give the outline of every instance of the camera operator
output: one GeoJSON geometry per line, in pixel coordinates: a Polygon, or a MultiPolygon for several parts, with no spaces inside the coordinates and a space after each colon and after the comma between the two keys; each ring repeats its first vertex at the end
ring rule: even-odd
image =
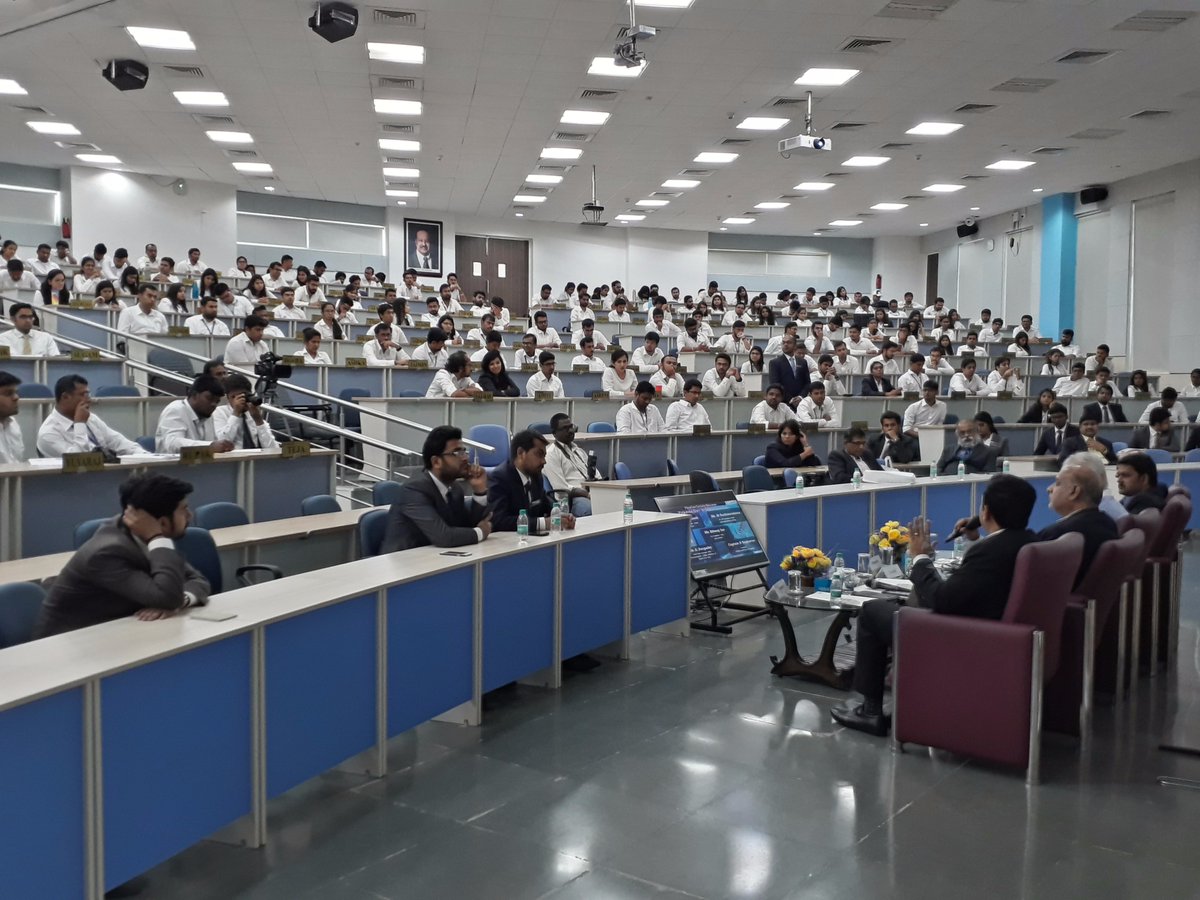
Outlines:
{"type": "Polygon", "coordinates": [[[223,382],[227,403],[218,407],[212,416],[215,433],[218,439],[231,442],[235,449],[276,449],[278,444],[262,411],[263,398],[253,392],[249,379],[237,373],[226,376],[223,382]]]}
{"type": "Polygon", "coordinates": [[[224,361],[227,366],[238,366],[253,367],[262,356],[271,352],[270,344],[264,340],[264,331],[269,322],[259,316],[251,314],[245,318],[243,331],[229,340],[224,353],[224,361]]]}

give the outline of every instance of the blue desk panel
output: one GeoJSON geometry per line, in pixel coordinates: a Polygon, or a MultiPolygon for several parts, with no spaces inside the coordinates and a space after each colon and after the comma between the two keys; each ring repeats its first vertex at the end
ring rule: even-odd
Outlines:
{"type": "MultiPolygon", "coordinates": [[[[30,358],[11,358],[0,361],[0,369],[19,378],[23,384],[37,383],[36,371],[37,361],[30,358]]],[[[32,454],[36,453],[35,447],[37,435],[35,430],[31,436],[28,432],[23,435],[25,441],[27,453],[32,454]]],[[[53,391],[54,382],[50,381],[47,386],[53,391]]]]}
{"type": "Polygon", "coordinates": [[[300,501],[309,493],[326,493],[330,487],[330,470],[334,457],[323,456],[303,456],[286,459],[276,456],[257,458],[252,461],[249,485],[253,493],[253,522],[262,522],[300,515],[300,501]]]}
{"type": "Polygon", "coordinates": [[[251,635],[241,634],[108,677],[101,682],[102,778],[104,826],[105,890],[119,885],[251,812],[251,635]]]}
{"type": "MultiPolygon", "coordinates": [[[[384,396],[385,375],[389,370],[381,368],[349,368],[334,366],[327,368],[327,394],[337,397],[346,388],[361,388],[370,392],[369,396],[384,396]]],[[[434,372],[426,370],[407,373],[407,382],[402,384],[398,378],[393,384],[393,391],[397,392],[403,389],[419,389],[422,397],[432,380],[434,372]]],[[[393,370],[398,376],[402,370],[393,370]]]]}
{"type": "Polygon", "coordinates": [[[474,689],[474,567],[465,566],[426,579],[389,588],[387,596],[387,620],[388,736],[392,737],[473,699],[474,689]]]}
{"type": "Polygon", "coordinates": [[[1037,490],[1037,497],[1031,514],[1029,527],[1036,532],[1059,520],[1060,516],[1050,508],[1047,488],[1054,483],[1055,478],[1054,474],[1025,475],[1025,479],[1037,490]]]}
{"type": "Polygon", "coordinates": [[[954,524],[959,518],[970,517],[978,512],[978,504],[972,504],[972,484],[967,482],[958,482],[955,476],[937,479],[926,487],[926,517],[932,521],[932,530],[944,539],[952,531],[954,524]]]}
{"type": "MultiPolygon", "coordinates": [[[[1199,527],[1200,519],[1200,471],[1192,470],[1179,470],[1178,475],[1178,483],[1188,487],[1192,494],[1193,500],[1193,511],[1188,527],[1193,529],[1199,527]]],[[[1170,479],[1176,473],[1162,473],[1168,477],[1161,479],[1170,483],[1170,479]]]]}
{"type": "Polygon", "coordinates": [[[625,533],[613,533],[563,544],[562,585],[562,658],[566,659],[594,648],[622,639],[624,630],[625,533]]]}
{"type": "Polygon", "coordinates": [[[71,321],[62,316],[53,316],[57,333],[71,339],[103,347],[111,347],[110,334],[99,330],[96,325],[111,327],[115,328],[118,314],[106,309],[64,309],[65,315],[84,320],[84,322],[71,321]]]}
{"type": "Polygon", "coordinates": [[[505,558],[489,560],[483,564],[483,691],[490,691],[554,664],[554,592],[555,552],[554,547],[545,547],[505,558]]]}
{"type": "Polygon", "coordinates": [[[72,361],[68,359],[51,358],[47,360],[47,383],[52,389],[58,379],[66,375],[77,374],[86,379],[93,396],[99,387],[113,386],[124,384],[123,370],[124,364],[119,360],[85,361],[72,361]]]}
{"type": "Polygon", "coordinates": [[[632,541],[631,580],[631,634],[684,618],[688,615],[688,593],[690,589],[688,520],[682,520],[637,528],[629,535],[632,541]]]}
{"type": "MultiPolygon", "coordinates": [[[[216,462],[184,466],[172,467],[166,473],[191,483],[195,489],[189,497],[189,506],[193,509],[205,504],[221,501],[240,503],[239,486],[239,474],[242,470],[240,462],[216,462]]],[[[310,492],[293,483],[288,492],[291,497],[307,496],[310,492]]],[[[323,486],[312,493],[323,492],[327,489],[323,486]]],[[[299,499],[294,500],[297,509],[299,499]]],[[[116,497],[115,491],[110,495],[116,497]]],[[[163,471],[160,467],[157,471],[163,471]]]]}
{"type": "Polygon", "coordinates": [[[267,797],[273,797],[341,763],[376,744],[377,601],[374,593],[272,624],[265,629],[266,752],[267,797]]]}
{"type": "Polygon", "coordinates": [[[878,529],[884,522],[895,520],[905,525],[921,514],[921,489],[917,485],[910,488],[901,488],[875,492],[875,519],[872,530],[878,529]]]}
{"type": "Polygon", "coordinates": [[[3,806],[4,825],[0,829],[0,896],[11,898],[58,898],[81,897],[85,894],[85,835],[83,705],[82,688],[75,688],[0,713],[0,796],[3,806]]]}
{"type": "Polygon", "coordinates": [[[840,551],[847,560],[856,559],[858,553],[867,551],[871,528],[870,513],[871,494],[861,491],[822,497],[820,501],[822,506],[821,521],[821,539],[820,548],[832,559],[840,551]]]}
{"type": "Polygon", "coordinates": [[[1008,441],[1010,456],[1031,456],[1040,436],[1040,429],[1034,428],[1007,428],[1002,425],[997,428],[1002,438],[1008,441]]]}
{"type": "Polygon", "coordinates": [[[818,545],[819,538],[817,525],[818,515],[818,500],[814,499],[775,504],[767,506],[767,552],[770,564],[768,578],[772,583],[779,574],[778,564],[797,545],[813,547],[818,545]]]}
{"type": "Polygon", "coordinates": [[[668,456],[668,447],[669,439],[665,437],[622,439],[618,441],[617,460],[625,463],[629,468],[634,478],[667,476],[666,460],[668,456]]]}
{"type": "Polygon", "coordinates": [[[761,455],[765,455],[766,446],[775,439],[775,432],[769,429],[765,434],[754,434],[734,435],[730,437],[731,457],[729,466],[731,470],[739,470],[748,465],[754,464],[755,459],[761,455]]]}
{"type": "MultiPolygon", "coordinates": [[[[314,391],[319,389],[321,366],[305,365],[292,365],[292,375],[280,384],[285,388],[289,383],[314,391]]],[[[297,399],[299,403],[303,403],[304,399],[297,399]]],[[[301,398],[304,395],[296,395],[301,398]]]]}
{"type": "Polygon", "coordinates": [[[697,436],[686,435],[680,438],[676,444],[676,464],[681,475],[694,470],[700,470],[708,472],[715,472],[724,470],[723,459],[724,437],[719,435],[697,436]]]}

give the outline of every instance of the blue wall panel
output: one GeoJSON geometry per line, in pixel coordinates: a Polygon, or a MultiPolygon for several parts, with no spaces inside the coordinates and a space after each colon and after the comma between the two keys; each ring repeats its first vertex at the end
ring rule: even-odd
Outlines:
{"type": "Polygon", "coordinates": [[[688,549],[688,519],[637,528],[632,534],[631,634],[686,617],[688,610],[687,598],[690,587],[688,549]]]}
{"type": "Polygon", "coordinates": [[[553,664],[555,549],[549,546],[508,557],[484,562],[483,643],[483,691],[488,691],[527,676],[553,664]]]}
{"type": "MultiPolygon", "coordinates": [[[[816,546],[820,539],[817,527],[818,500],[814,498],[767,506],[767,552],[770,564],[767,579],[772,583],[782,575],[777,566],[795,545],[816,546]]],[[[764,536],[759,535],[760,543],[764,536]]]]}
{"type": "Polygon", "coordinates": [[[562,658],[566,659],[602,645],[622,639],[624,631],[624,597],[625,533],[612,533],[563,544],[562,623],[562,658]]]}
{"type": "Polygon", "coordinates": [[[870,517],[870,494],[858,491],[821,498],[822,509],[821,540],[820,546],[832,560],[838,552],[843,553],[847,561],[856,559],[858,553],[868,550],[871,526],[870,517]]]}

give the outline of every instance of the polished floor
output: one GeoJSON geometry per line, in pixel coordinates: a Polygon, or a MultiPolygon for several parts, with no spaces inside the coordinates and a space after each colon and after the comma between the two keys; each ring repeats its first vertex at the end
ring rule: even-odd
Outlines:
{"type": "MultiPolygon", "coordinates": [[[[1200,791],[1162,788],[1159,774],[1200,778],[1200,757],[1164,753],[1157,748],[1164,733],[1200,746],[1200,554],[1187,554],[1179,671],[1143,685],[1121,711],[1101,705],[1091,747],[1050,737],[1043,758],[1043,785],[1027,791],[1020,774],[994,770],[924,750],[892,755],[885,742],[833,725],[828,709],[843,697],[838,692],[768,675],[767,654],[781,651],[776,623],[759,620],[738,627],[734,637],[645,635],[635,640],[634,659],[569,677],[560,693],[521,687],[497,697],[480,729],[432,723],[394,742],[391,775],[381,781],[339,774],[319,778],[273,804],[269,847],[252,851],[206,841],[151,872],[143,898],[281,900],[477,900],[632,900],[636,898],[1164,898],[1200,898],[1200,791]]],[[[824,622],[798,630],[803,650],[817,646],[824,622]]]]}

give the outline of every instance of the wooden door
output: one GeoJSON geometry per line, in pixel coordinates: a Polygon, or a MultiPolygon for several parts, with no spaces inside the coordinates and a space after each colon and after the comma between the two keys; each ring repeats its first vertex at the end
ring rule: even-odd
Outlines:
{"type": "Polygon", "coordinates": [[[934,253],[927,256],[927,269],[925,306],[932,305],[938,294],[939,254],[934,253]]]}
{"type": "Polygon", "coordinates": [[[528,240],[488,237],[487,242],[487,274],[490,294],[504,297],[506,306],[514,316],[528,315],[528,302],[530,297],[529,276],[529,244],[528,240]]]}
{"type": "Polygon", "coordinates": [[[475,290],[483,290],[490,293],[487,281],[487,238],[474,236],[455,235],[455,249],[456,253],[455,264],[456,274],[463,289],[464,295],[461,302],[467,307],[475,290]]]}

